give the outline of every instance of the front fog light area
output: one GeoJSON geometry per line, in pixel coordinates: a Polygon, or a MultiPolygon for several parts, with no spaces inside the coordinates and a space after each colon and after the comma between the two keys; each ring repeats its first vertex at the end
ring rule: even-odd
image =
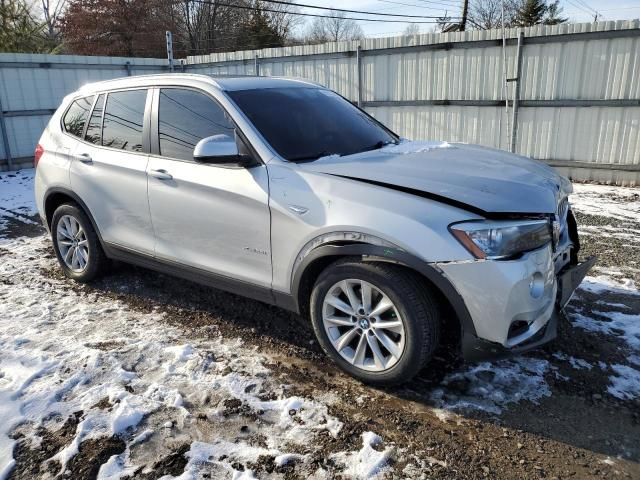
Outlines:
{"type": "Polygon", "coordinates": [[[536,299],[541,297],[544,292],[545,287],[543,275],[539,272],[535,272],[531,277],[529,285],[530,293],[532,297],[536,299]]]}

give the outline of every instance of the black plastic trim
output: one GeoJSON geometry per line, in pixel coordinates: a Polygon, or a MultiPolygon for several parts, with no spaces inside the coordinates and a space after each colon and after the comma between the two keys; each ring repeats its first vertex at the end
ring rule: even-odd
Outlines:
{"type": "Polygon", "coordinates": [[[136,265],[170,275],[182,278],[204,285],[246,297],[272,305],[278,306],[295,312],[295,305],[290,296],[282,292],[274,292],[270,287],[264,287],[210,272],[202,269],[159,258],[112,243],[104,242],[103,246],[105,253],[109,258],[136,265]]]}
{"type": "Polygon", "coordinates": [[[539,347],[555,339],[557,335],[557,326],[559,319],[563,314],[561,310],[557,309],[553,312],[546,326],[539,332],[526,342],[513,348],[507,348],[500,344],[481,339],[466,332],[463,333],[462,344],[462,355],[465,361],[474,362],[511,357],[539,347]]]}
{"type": "Polygon", "coordinates": [[[420,273],[438,288],[451,304],[461,324],[463,335],[471,335],[475,337],[476,333],[471,316],[462,297],[451,283],[439,269],[431,264],[399,249],[368,244],[351,244],[347,245],[326,245],[315,248],[300,263],[293,275],[291,289],[293,301],[298,302],[299,291],[302,277],[307,267],[320,258],[330,256],[361,256],[363,261],[382,261],[400,264],[408,267],[420,273]]]}

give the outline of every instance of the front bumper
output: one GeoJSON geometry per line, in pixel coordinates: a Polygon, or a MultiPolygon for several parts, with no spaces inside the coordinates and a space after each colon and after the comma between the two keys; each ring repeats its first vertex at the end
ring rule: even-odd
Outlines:
{"type": "Polygon", "coordinates": [[[473,325],[464,325],[462,335],[462,352],[465,360],[475,361],[518,354],[540,346],[554,339],[557,334],[557,325],[563,309],[584,277],[595,262],[595,256],[579,264],[568,264],[555,274],[558,255],[553,253],[549,246],[512,261],[489,261],[438,265],[460,293],[468,307],[473,325]]]}

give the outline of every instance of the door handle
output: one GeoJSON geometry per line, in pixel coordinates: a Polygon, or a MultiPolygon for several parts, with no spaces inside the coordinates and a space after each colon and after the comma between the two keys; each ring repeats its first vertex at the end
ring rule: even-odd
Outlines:
{"type": "Polygon", "coordinates": [[[92,163],[92,159],[89,153],[84,153],[77,155],[77,157],[76,157],[79,161],[83,163],[88,164],[92,163]]]}
{"type": "Polygon", "coordinates": [[[162,169],[150,169],[149,174],[155,178],[162,180],[169,180],[173,178],[171,174],[169,174],[166,170],[162,169]]]}

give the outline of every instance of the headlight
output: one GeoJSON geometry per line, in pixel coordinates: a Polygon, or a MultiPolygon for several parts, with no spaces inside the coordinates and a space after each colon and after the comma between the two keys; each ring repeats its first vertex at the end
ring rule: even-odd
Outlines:
{"type": "Polygon", "coordinates": [[[543,246],[552,240],[551,224],[546,220],[532,220],[528,221],[476,221],[453,224],[449,228],[458,241],[477,258],[484,259],[505,259],[543,246]]]}

